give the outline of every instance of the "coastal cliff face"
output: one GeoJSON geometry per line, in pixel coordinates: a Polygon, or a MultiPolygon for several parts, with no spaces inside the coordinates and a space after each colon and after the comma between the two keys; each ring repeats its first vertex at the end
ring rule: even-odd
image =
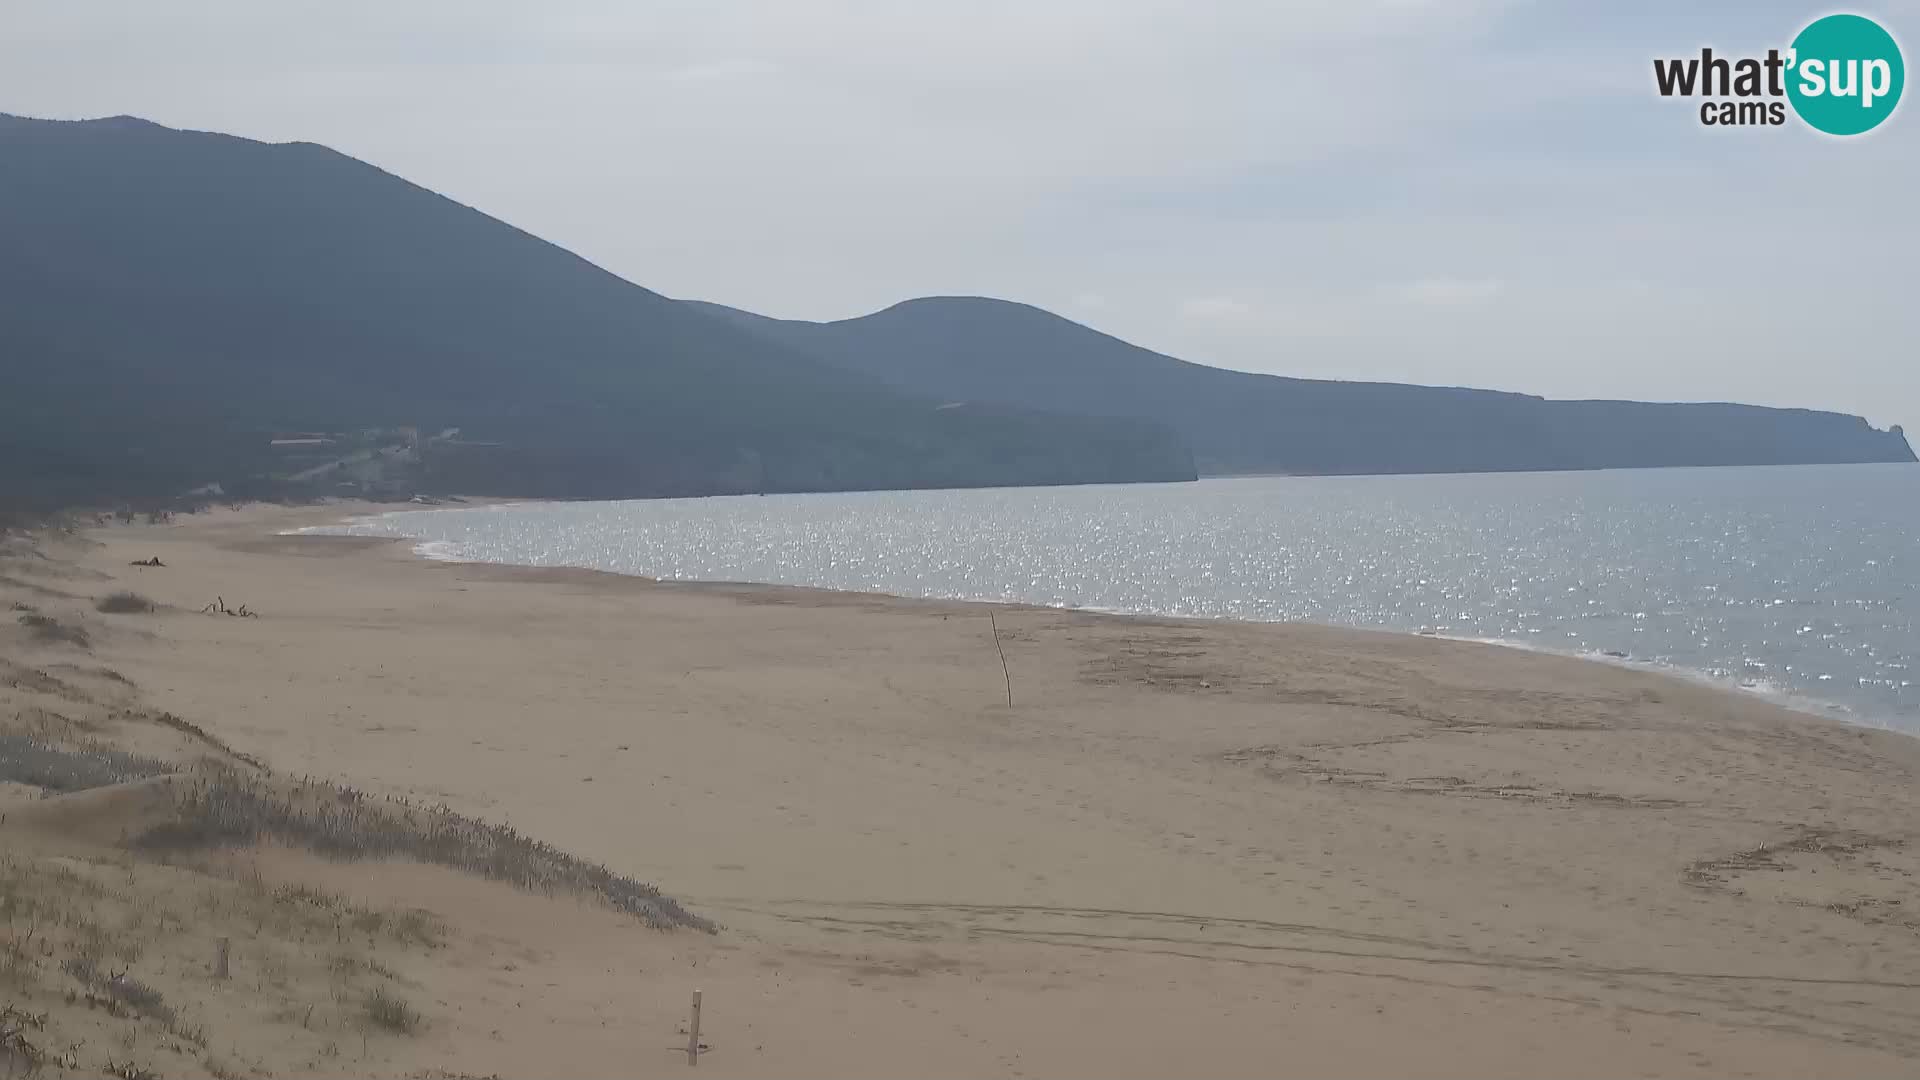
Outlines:
{"type": "Polygon", "coordinates": [[[950,399],[1015,403],[1032,408],[1144,417],[1170,426],[1190,442],[1202,473],[1395,473],[1915,461],[1902,430],[1877,431],[1862,418],[1834,413],[1737,405],[1548,400],[1528,395],[1461,388],[1298,379],[1211,368],[1152,352],[1030,306],[971,296],[912,300],[865,317],[827,323],[776,320],[712,304],[696,305],[711,315],[838,365],[886,380],[895,386],[950,399]]]}
{"type": "Polygon", "coordinates": [[[601,498],[770,491],[1048,484],[1193,479],[1192,456],[1177,436],[1150,421],[1048,415],[993,404],[951,408],[740,330],[624,280],[522,231],[330,149],[168,129],[136,118],[61,123],[0,116],[0,460],[0,508],[170,494],[218,481],[228,494],[274,494],[299,475],[310,490],[381,481],[498,494],[601,498]],[[354,445],[336,461],[288,458],[270,444],[288,433],[281,446],[354,445]],[[435,433],[457,428],[458,438],[359,437],[370,431],[435,433]]]}

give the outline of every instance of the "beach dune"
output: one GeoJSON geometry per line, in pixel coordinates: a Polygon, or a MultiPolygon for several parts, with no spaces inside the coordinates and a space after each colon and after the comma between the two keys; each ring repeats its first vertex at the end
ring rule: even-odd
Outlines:
{"type": "MultiPolygon", "coordinates": [[[[92,653],[143,697],[285,775],[311,775],[504,823],[658,886],[722,931],[659,933],[590,906],[553,902],[424,868],[401,883],[464,942],[418,975],[427,1034],[402,1065],[472,1073],[662,1073],[685,1069],[683,1019],[692,989],[705,994],[703,1076],[1338,1076],[1909,1075],[1920,1069],[1919,743],[1646,671],[1462,642],[1319,627],[1156,620],[869,596],[761,586],[666,584],[593,572],[432,563],[385,539],[279,535],[352,510],[255,508],[97,531],[72,556],[88,593],[131,585],[164,606],[150,618],[93,617],[92,653]],[[216,595],[260,618],[199,616],[216,595]]],[[[325,875],[338,888],[393,892],[397,878],[271,852],[288,875],[325,875]]]]}

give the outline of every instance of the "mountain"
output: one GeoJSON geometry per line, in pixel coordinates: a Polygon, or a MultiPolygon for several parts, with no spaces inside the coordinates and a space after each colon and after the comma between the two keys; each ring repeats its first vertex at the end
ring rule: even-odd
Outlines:
{"type": "Polygon", "coordinates": [[[1662,404],[1616,401],[1564,401],[1475,389],[1297,379],[1207,367],[1152,352],[1031,306],[984,298],[940,297],[911,300],[863,317],[824,323],[776,320],[715,304],[688,302],[716,318],[845,368],[886,380],[897,388],[950,400],[999,403],[1093,415],[1142,417],[1170,426],[1190,442],[1202,473],[1388,473],[1573,469],[1668,466],[1915,461],[1902,430],[1878,431],[1858,416],[1729,404],[1662,404]]]}
{"type": "Polygon", "coordinates": [[[460,438],[402,447],[432,485],[480,493],[612,497],[740,492],[1192,479],[1192,457],[1177,436],[1145,420],[1038,414],[1019,406],[948,404],[823,361],[627,282],[554,245],[357,160],[312,143],[269,144],[218,134],[175,130],[130,117],[64,123],[0,115],[0,503],[48,505],[168,493],[217,481],[238,493],[273,490],[287,471],[268,444],[275,433],[458,429],[460,438]]]}

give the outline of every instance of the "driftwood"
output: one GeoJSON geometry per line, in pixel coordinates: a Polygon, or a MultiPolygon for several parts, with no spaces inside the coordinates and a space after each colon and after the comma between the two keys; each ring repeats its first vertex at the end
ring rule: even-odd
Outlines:
{"type": "Polygon", "coordinates": [[[216,601],[207,605],[201,609],[201,614],[222,614],[234,617],[253,618],[259,618],[258,613],[251,611],[244,603],[236,608],[227,608],[223,597],[216,596],[216,601]]]}

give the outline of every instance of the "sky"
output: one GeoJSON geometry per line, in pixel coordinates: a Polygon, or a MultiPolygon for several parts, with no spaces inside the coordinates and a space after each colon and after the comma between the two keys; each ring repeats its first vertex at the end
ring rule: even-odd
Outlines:
{"type": "MultiPolygon", "coordinates": [[[[920,295],[986,295],[1032,303],[1150,348],[1213,365],[1301,376],[1480,386],[1562,397],[1741,401],[1857,412],[1878,425],[1920,425],[1920,102],[1909,101],[1873,134],[1841,141],[1800,126],[1706,129],[1692,104],[1655,95],[1651,60],[1715,52],[1760,56],[1829,8],[1791,3],[1531,3],[1501,0],[820,0],[281,0],[0,0],[0,111],[62,120],[129,113],[177,127],[327,144],[542,236],[650,289],[790,318],[844,319],[920,295]]],[[[1882,21],[1916,60],[1920,0],[1885,0],[1846,8],[1882,21]]]]}

